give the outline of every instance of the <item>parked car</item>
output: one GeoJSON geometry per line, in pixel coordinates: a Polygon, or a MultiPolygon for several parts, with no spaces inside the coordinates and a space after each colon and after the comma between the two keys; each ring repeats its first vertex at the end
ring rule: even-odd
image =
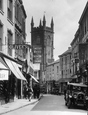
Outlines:
{"type": "Polygon", "coordinates": [[[79,83],[68,83],[67,86],[66,93],[64,94],[65,104],[68,108],[71,108],[73,106],[84,106],[87,110],[88,108],[88,97],[87,93],[88,89],[87,85],[79,83]]]}

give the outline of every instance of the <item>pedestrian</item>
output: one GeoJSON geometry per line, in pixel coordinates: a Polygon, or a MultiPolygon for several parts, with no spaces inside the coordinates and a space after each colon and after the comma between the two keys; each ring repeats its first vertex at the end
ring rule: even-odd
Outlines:
{"type": "Polygon", "coordinates": [[[40,88],[38,84],[37,86],[37,98],[41,97],[40,96],[40,88]]]}
{"type": "Polygon", "coordinates": [[[30,102],[33,95],[33,90],[29,85],[28,92],[28,98],[30,102]]]}
{"type": "Polygon", "coordinates": [[[37,97],[37,86],[36,84],[33,88],[34,98],[35,100],[37,97]]]}
{"type": "Polygon", "coordinates": [[[65,86],[64,89],[64,98],[66,101],[66,98],[67,86],[65,86]]]}
{"type": "Polygon", "coordinates": [[[27,85],[24,85],[24,89],[23,94],[24,92],[24,98],[27,99],[27,94],[28,90],[27,85]]]}

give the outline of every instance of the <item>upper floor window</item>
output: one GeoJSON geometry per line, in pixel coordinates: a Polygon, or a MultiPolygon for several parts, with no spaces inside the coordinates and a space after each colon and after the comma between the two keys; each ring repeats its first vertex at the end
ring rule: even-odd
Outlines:
{"type": "Polygon", "coordinates": [[[71,54],[70,56],[70,61],[71,59],[71,54]]]}
{"type": "MultiPolygon", "coordinates": [[[[21,21],[25,21],[21,19],[23,18],[24,20],[22,12],[21,4],[20,4],[16,2],[15,3],[15,18],[19,25],[20,25],[24,22],[21,21]]],[[[26,27],[22,28],[24,31],[25,28],[26,27]]]]}
{"type": "Polygon", "coordinates": [[[62,61],[63,63],[63,59],[62,57],[62,61]]]}
{"type": "Polygon", "coordinates": [[[71,70],[70,68],[70,72],[71,74],[71,70]]]}
{"type": "Polygon", "coordinates": [[[59,67],[57,65],[57,74],[59,71],[59,67]]]}
{"type": "Polygon", "coordinates": [[[13,1],[12,0],[8,0],[8,18],[12,21],[13,9],[13,1]]]}
{"type": "Polygon", "coordinates": [[[54,64],[52,67],[52,71],[54,71],[54,64]]]}
{"type": "Polygon", "coordinates": [[[0,51],[2,51],[2,45],[3,33],[3,25],[0,24],[0,51]]]}
{"type": "Polygon", "coordinates": [[[8,36],[7,34],[8,38],[8,54],[12,56],[12,46],[11,48],[12,44],[13,35],[11,31],[12,30],[8,30],[8,34],[7,32],[8,36]]]}
{"type": "Polygon", "coordinates": [[[85,35],[87,31],[87,27],[86,20],[84,22],[84,35],[85,35]]]}
{"type": "Polygon", "coordinates": [[[48,55],[50,55],[50,51],[48,51],[48,55]]]}
{"type": "Polygon", "coordinates": [[[65,58],[65,64],[67,64],[67,55],[65,58]]]}
{"type": "Polygon", "coordinates": [[[3,0],[0,0],[0,10],[3,10],[3,0]]]}
{"type": "Polygon", "coordinates": [[[63,75],[63,69],[62,71],[62,77],[63,75]]]}

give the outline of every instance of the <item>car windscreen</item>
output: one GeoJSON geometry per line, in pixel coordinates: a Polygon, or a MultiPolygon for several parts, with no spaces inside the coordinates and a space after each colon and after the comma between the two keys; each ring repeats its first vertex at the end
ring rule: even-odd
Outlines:
{"type": "Polygon", "coordinates": [[[73,86],[73,90],[79,92],[83,91],[81,92],[87,92],[87,87],[85,87],[73,86]]]}

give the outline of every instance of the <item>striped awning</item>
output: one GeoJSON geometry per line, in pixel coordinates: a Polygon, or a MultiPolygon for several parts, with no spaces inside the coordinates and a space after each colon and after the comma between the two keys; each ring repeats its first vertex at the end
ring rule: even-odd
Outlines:
{"type": "Polygon", "coordinates": [[[4,57],[4,59],[9,68],[12,72],[17,78],[22,80],[26,80],[22,73],[21,72],[18,65],[16,65],[18,64],[13,61],[11,61],[11,60],[4,57]]]}

